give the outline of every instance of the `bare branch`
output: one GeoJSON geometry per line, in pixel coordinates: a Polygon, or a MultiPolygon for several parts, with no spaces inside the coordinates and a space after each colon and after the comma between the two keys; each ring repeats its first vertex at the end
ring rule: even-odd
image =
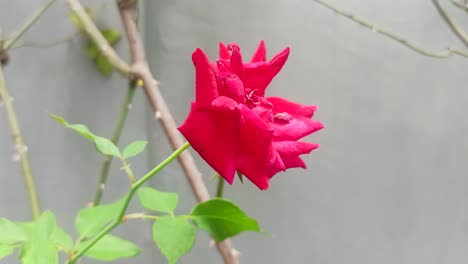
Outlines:
{"type": "Polygon", "coordinates": [[[417,44],[411,42],[399,35],[395,33],[376,25],[364,18],[355,15],[337,6],[330,1],[326,0],[313,0],[316,2],[324,6],[338,14],[351,20],[375,32],[385,36],[400,43],[401,44],[423,55],[436,58],[446,58],[452,55],[456,54],[461,56],[468,57],[468,50],[462,50],[454,48],[450,48],[443,50],[437,51],[428,49],[421,46],[417,44]]]}
{"type": "Polygon", "coordinates": [[[34,14],[22,25],[20,29],[12,34],[5,42],[4,49],[8,49],[26,32],[52,5],[55,1],[56,0],[49,0],[49,1],[44,4],[44,5],[34,12],[34,14]]]}
{"type": "Polygon", "coordinates": [[[83,25],[84,30],[90,37],[99,47],[102,53],[114,67],[115,69],[123,75],[128,78],[131,74],[130,66],[124,61],[120,57],[110,45],[101,33],[84,9],[79,0],[67,0],[70,10],[75,13],[80,20],[83,25]]]}
{"type": "Polygon", "coordinates": [[[468,1],[466,0],[461,0],[459,1],[455,0],[451,0],[452,3],[459,8],[463,9],[466,12],[468,12],[468,1]]]}
{"type": "Polygon", "coordinates": [[[468,36],[465,32],[455,21],[444,8],[441,3],[440,0],[433,0],[433,2],[437,9],[439,13],[450,28],[457,37],[467,46],[468,46],[468,36]]]}

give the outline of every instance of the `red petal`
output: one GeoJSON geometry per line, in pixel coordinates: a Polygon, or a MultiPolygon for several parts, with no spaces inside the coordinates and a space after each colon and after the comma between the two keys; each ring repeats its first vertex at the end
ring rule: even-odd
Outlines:
{"type": "Polygon", "coordinates": [[[242,82],[237,75],[230,73],[225,72],[221,72],[219,75],[219,86],[218,90],[220,96],[226,96],[233,99],[234,100],[239,103],[244,103],[245,99],[245,92],[244,87],[242,82]]]}
{"type": "Polygon", "coordinates": [[[217,72],[216,68],[206,55],[202,50],[198,48],[192,55],[192,59],[196,69],[196,102],[199,107],[203,107],[210,106],[212,101],[218,96],[218,92],[217,81],[216,76],[217,72]]]}
{"type": "Polygon", "coordinates": [[[278,119],[274,117],[272,122],[268,124],[274,129],[274,135],[275,140],[298,140],[310,134],[323,128],[324,127],[321,122],[312,120],[308,118],[300,116],[296,116],[288,120],[278,119]]]}
{"type": "Polygon", "coordinates": [[[192,103],[192,108],[187,119],[178,129],[192,146],[208,164],[224,178],[228,183],[232,184],[236,169],[236,159],[238,148],[239,135],[238,130],[240,123],[240,112],[238,108],[234,108],[225,101],[225,107],[221,110],[218,104],[226,98],[224,97],[214,100],[214,109],[218,111],[199,109],[197,103],[192,103]]]}
{"type": "Polygon", "coordinates": [[[263,190],[268,188],[270,158],[272,154],[272,129],[252,111],[247,107],[241,104],[240,108],[243,118],[240,128],[240,140],[239,151],[237,161],[237,168],[242,173],[259,188],[263,190]]]}
{"type": "Polygon", "coordinates": [[[285,112],[295,116],[303,116],[308,118],[312,118],[313,114],[317,110],[317,106],[313,106],[303,105],[293,102],[284,99],[279,97],[270,97],[266,98],[270,103],[274,105],[273,110],[273,114],[275,114],[285,112]]]}
{"type": "Polygon", "coordinates": [[[231,55],[228,49],[227,48],[224,44],[225,43],[220,42],[219,45],[219,58],[221,59],[225,59],[229,60],[231,56],[231,55]]]}
{"type": "Polygon", "coordinates": [[[282,68],[286,61],[289,55],[289,48],[286,48],[275,56],[275,57],[268,62],[262,62],[248,63],[244,64],[244,69],[245,75],[244,86],[253,90],[257,89],[257,96],[264,96],[266,87],[279,72],[282,68]]]}
{"type": "Polygon", "coordinates": [[[319,146],[318,144],[314,144],[305,142],[287,141],[283,141],[279,142],[272,142],[275,149],[279,154],[286,168],[292,168],[297,167],[306,168],[306,164],[303,161],[299,156],[300,155],[310,153],[314,149],[318,148],[319,146]]]}
{"type": "Polygon", "coordinates": [[[241,54],[239,46],[235,45],[232,45],[232,53],[230,61],[230,64],[231,72],[235,74],[243,81],[244,79],[244,68],[242,58],[242,54],[241,54]]]}
{"type": "Polygon", "coordinates": [[[266,60],[266,48],[264,40],[261,40],[257,49],[252,57],[251,62],[265,62],[266,60]]]}

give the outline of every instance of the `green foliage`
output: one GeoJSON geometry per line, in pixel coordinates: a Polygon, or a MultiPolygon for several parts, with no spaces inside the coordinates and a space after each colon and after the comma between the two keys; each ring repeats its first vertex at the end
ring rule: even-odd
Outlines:
{"type": "MultiPolygon", "coordinates": [[[[93,40],[88,40],[87,46],[86,48],[86,52],[89,58],[93,60],[98,69],[106,76],[110,76],[114,67],[111,64],[99,48],[99,47],[93,40]]],[[[121,36],[120,32],[112,28],[108,28],[100,31],[111,46],[115,45],[120,40],[121,36]]]]}
{"type": "Polygon", "coordinates": [[[104,137],[96,136],[94,138],[94,142],[98,151],[106,155],[109,155],[120,158],[121,156],[121,154],[118,148],[114,144],[112,141],[104,137]]]}
{"type": "Polygon", "coordinates": [[[73,130],[77,132],[89,140],[93,141],[98,151],[105,155],[109,155],[120,158],[121,154],[119,150],[113,142],[106,138],[94,135],[85,125],[79,124],[70,124],[63,118],[57,115],[51,114],[52,117],[58,122],[64,126],[73,130]]]}
{"type": "Polygon", "coordinates": [[[4,218],[0,218],[0,245],[8,245],[13,244],[19,242],[23,242],[29,239],[26,233],[19,227],[14,223],[4,218]]]}
{"type": "Polygon", "coordinates": [[[71,129],[80,134],[86,138],[92,141],[93,141],[95,136],[94,135],[85,125],[79,124],[70,124],[62,117],[52,114],[51,115],[57,122],[66,127],[71,129]]]}
{"type": "Polygon", "coordinates": [[[58,263],[58,251],[52,242],[51,237],[57,227],[55,217],[53,213],[49,211],[44,211],[41,215],[35,222],[22,225],[24,231],[28,234],[29,238],[23,245],[21,249],[20,256],[23,264],[51,264],[58,263]]]}
{"type": "Polygon", "coordinates": [[[234,203],[225,199],[218,198],[214,198],[198,205],[193,208],[190,214],[192,219],[198,227],[206,231],[218,242],[230,237],[234,236],[244,231],[253,231],[260,232],[260,228],[256,220],[249,217],[234,203]]]}
{"type": "Polygon", "coordinates": [[[177,206],[178,202],[178,193],[161,192],[155,189],[148,187],[143,187],[138,190],[138,198],[140,202],[143,207],[149,210],[156,211],[173,214],[173,212],[177,206]]]}
{"type": "Polygon", "coordinates": [[[125,258],[132,257],[137,255],[141,252],[140,248],[131,242],[112,235],[106,235],[101,239],[86,252],[85,256],[95,259],[105,261],[110,261],[115,260],[121,258],[125,258]]]}
{"type": "Polygon", "coordinates": [[[119,213],[125,202],[126,196],[114,203],[87,208],[81,209],[78,214],[75,220],[75,226],[78,232],[82,238],[86,238],[93,237],[113,220],[117,218],[119,213]]]}
{"type": "Polygon", "coordinates": [[[54,231],[51,236],[51,240],[54,245],[59,248],[69,251],[73,248],[73,243],[72,239],[69,234],[66,233],[62,228],[57,225],[54,231]]]}
{"type": "Polygon", "coordinates": [[[195,240],[196,232],[196,228],[188,222],[186,218],[182,216],[175,217],[171,216],[164,216],[154,222],[153,229],[153,238],[160,250],[167,258],[170,264],[174,264],[180,257],[189,252],[192,248],[195,240]]]}
{"type": "Polygon", "coordinates": [[[0,245],[0,261],[3,258],[8,256],[14,253],[14,248],[13,246],[5,245],[0,245]]]}
{"type": "Polygon", "coordinates": [[[128,159],[137,155],[144,151],[148,143],[147,141],[135,141],[131,143],[123,150],[123,159],[128,159]]]}

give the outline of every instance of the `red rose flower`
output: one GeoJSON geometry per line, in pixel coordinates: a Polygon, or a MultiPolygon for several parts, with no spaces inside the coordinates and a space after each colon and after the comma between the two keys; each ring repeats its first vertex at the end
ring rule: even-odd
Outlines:
{"type": "Polygon", "coordinates": [[[289,48],[283,50],[270,60],[266,61],[266,49],[263,40],[249,63],[243,63],[241,52],[238,44],[231,44],[227,46],[220,42],[220,56],[216,64],[212,63],[202,50],[198,49],[193,53],[192,57],[196,70],[196,100],[192,104],[190,113],[186,120],[179,129],[188,141],[204,160],[230,184],[232,184],[236,170],[240,172],[262,190],[268,189],[268,180],[278,172],[289,168],[298,167],[306,168],[305,164],[298,155],[309,153],[320,145],[304,142],[298,140],[322,128],[322,123],[310,119],[317,107],[298,104],[279,97],[264,97],[266,87],[281,69],[288,58],[289,48]]]}

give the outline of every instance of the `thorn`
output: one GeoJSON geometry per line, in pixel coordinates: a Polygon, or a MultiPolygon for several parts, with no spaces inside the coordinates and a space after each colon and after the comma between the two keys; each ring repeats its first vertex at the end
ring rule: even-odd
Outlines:
{"type": "Polygon", "coordinates": [[[160,111],[156,111],[155,113],[155,117],[156,119],[160,119],[161,118],[161,114],[160,111]]]}
{"type": "Polygon", "coordinates": [[[102,190],[106,189],[105,188],[105,184],[100,184],[99,188],[102,190]]]}
{"type": "Polygon", "coordinates": [[[130,110],[134,107],[133,106],[132,104],[128,104],[127,107],[128,110],[130,110]]]}
{"type": "Polygon", "coordinates": [[[87,203],[86,207],[94,207],[94,203],[92,202],[88,202],[90,203],[87,203]]]}
{"type": "Polygon", "coordinates": [[[209,245],[209,247],[214,247],[216,243],[215,242],[214,240],[210,240],[209,245]]]}

